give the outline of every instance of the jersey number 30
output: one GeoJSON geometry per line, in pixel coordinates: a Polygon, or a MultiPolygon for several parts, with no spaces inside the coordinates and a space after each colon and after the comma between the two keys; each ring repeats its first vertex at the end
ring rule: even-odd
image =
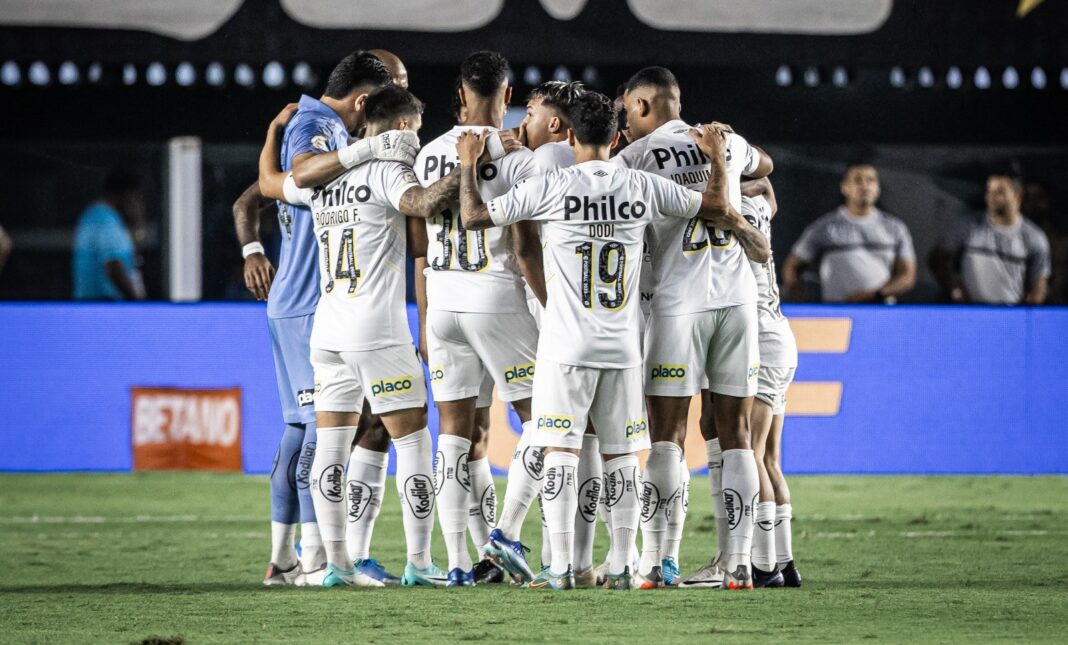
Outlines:
{"type": "MultiPolygon", "coordinates": [[[[611,293],[598,293],[597,298],[602,307],[612,310],[618,309],[625,303],[625,292],[624,281],[626,262],[626,249],[620,242],[611,241],[604,244],[597,255],[597,269],[599,280],[611,289],[611,293]]],[[[593,305],[594,280],[593,271],[594,245],[590,242],[585,242],[575,246],[575,253],[581,257],[581,294],[583,306],[590,310],[593,305]]]]}
{"type": "Polygon", "coordinates": [[[488,256],[486,251],[485,230],[474,231],[474,244],[477,251],[478,261],[471,262],[469,250],[470,245],[469,232],[462,224],[460,218],[453,215],[451,209],[445,209],[441,214],[442,222],[441,227],[436,236],[436,240],[441,244],[441,252],[440,259],[435,259],[430,266],[435,270],[450,270],[453,254],[453,244],[450,237],[454,224],[457,232],[457,259],[461,269],[465,271],[481,271],[488,266],[488,256]]]}
{"type": "Polygon", "coordinates": [[[324,288],[325,293],[332,293],[335,286],[335,280],[349,280],[347,293],[351,295],[355,294],[361,273],[356,266],[354,231],[352,227],[341,230],[341,241],[338,252],[336,266],[332,270],[330,251],[330,231],[324,231],[319,237],[322,247],[321,255],[323,262],[322,270],[328,281],[324,288]]]}

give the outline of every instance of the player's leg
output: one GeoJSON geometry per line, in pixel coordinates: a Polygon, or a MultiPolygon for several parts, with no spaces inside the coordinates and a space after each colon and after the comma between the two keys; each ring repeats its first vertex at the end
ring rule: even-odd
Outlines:
{"type": "Polygon", "coordinates": [[[380,416],[393,442],[397,458],[396,481],[401,504],[408,559],[402,579],[402,585],[445,585],[445,575],[432,561],[430,549],[435,499],[432,442],[427,424],[426,389],[421,365],[411,345],[398,345],[375,350],[343,353],[356,366],[361,382],[373,384],[369,389],[371,410],[380,416]]]}
{"type": "Polygon", "coordinates": [[[305,572],[299,584],[314,586],[320,585],[325,574],[326,561],[325,550],[316,520],[314,504],[310,483],[317,439],[317,428],[315,422],[304,424],[303,442],[297,466],[296,476],[300,509],[301,534],[300,539],[301,568],[305,572]]]}
{"type": "Polygon", "coordinates": [[[669,500],[667,508],[667,528],[661,550],[662,558],[662,573],[665,585],[670,586],[676,585],[680,576],[679,561],[679,553],[689,506],[689,492],[691,473],[685,457],[681,456],[679,463],[679,476],[680,486],[675,496],[669,500]]]}
{"type": "Polygon", "coordinates": [[[645,588],[656,587],[662,582],[658,579],[643,576],[634,572],[632,555],[641,518],[641,502],[639,496],[643,487],[636,452],[650,447],[647,416],[642,391],[642,367],[621,369],[600,370],[590,416],[598,435],[600,449],[605,458],[606,485],[603,493],[612,511],[612,546],[605,586],[611,589],[627,589],[634,585],[645,588]]]}
{"type": "Polygon", "coordinates": [[[774,384],[774,376],[772,369],[761,366],[758,378],[758,394],[754,401],[750,418],[753,448],[759,482],[759,498],[754,510],[754,533],[752,547],[752,567],[754,587],[773,587],[782,586],[782,578],[776,566],[774,532],[775,509],[774,492],[765,464],[766,446],[773,421],[773,405],[778,389],[774,384]]]}
{"type": "Polygon", "coordinates": [[[292,584],[300,574],[299,561],[295,547],[296,528],[299,518],[299,505],[295,475],[304,433],[303,428],[297,425],[287,425],[282,437],[274,459],[270,476],[271,500],[271,560],[263,583],[268,586],[292,584]]]}
{"type": "Polygon", "coordinates": [[[718,588],[722,586],[723,573],[721,565],[723,557],[727,549],[727,539],[729,534],[722,494],[722,457],[713,409],[713,394],[707,390],[707,379],[701,391],[701,410],[699,427],[705,443],[707,463],[709,471],[709,485],[713,504],[717,543],[716,550],[710,562],[696,571],[680,579],[679,586],[689,588],[718,588]]]}
{"type": "Polygon", "coordinates": [[[371,412],[369,401],[365,400],[357,429],[355,446],[349,460],[347,470],[347,499],[348,507],[346,539],[350,558],[357,573],[384,584],[400,584],[400,578],[388,572],[370,553],[370,548],[374,527],[382,506],[387,475],[390,438],[379,416],[371,412]]]}
{"type": "Polygon", "coordinates": [[[775,545],[777,565],[783,575],[785,585],[791,587],[801,587],[802,578],[795,565],[792,547],[792,509],[790,491],[782,470],[782,434],[785,416],[785,397],[786,389],[793,377],[794,368],[788,368],[789,372],[778,400],[766,446],[765,462],[775,499],[775,545]]]}
{"type": "Polygon", "coordinates": [[[603,462],[599,449],[599,442],[593,429],[588,427],[583,439],[577,473],[578,493],[578,510],[575,520],[575,548],[573,562],[577,587],[593,587],[596,583],[596,576],[593,566],[593,548],[604,473],[603,462]]]}
{"type": "Polygon", "coordinates": [[[754,304],[724,308],[717,311],[717,325],[709,355],[709,388],[714,393],[713,412],[723,457],[722,494],[728,527],[727,556],[724,562],[724,589],[751,589],[751,551],[753,531],[753,505],[759,492],[759,481],[751,443],[749,424],[759,365],[758,334],[756,308],[754,304]]]}
{"type": "MultiPolygon", "coordinates": [[[[468,519],[468,530],[477,553],[487,541],[490,533],[496,523],[497,501],[495,484],[488,458],[489,433],[493,383],[490,379],[488,389],[480,394],[476,406],[475,423],[471,450],[468,461],[471,484],[470,507],[468,519]]],[[[500,583],[504,581],[503,571],[489,559],[483,558],[474,566],[474,572],[476,584],[500,583]]]]}

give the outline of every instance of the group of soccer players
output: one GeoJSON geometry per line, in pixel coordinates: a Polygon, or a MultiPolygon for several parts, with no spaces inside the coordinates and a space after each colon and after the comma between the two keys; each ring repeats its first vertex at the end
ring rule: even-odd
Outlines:
{"type": "Polygon", "coordinates": [[[543,82],[528,98],[526,119],[515,132],[501,129],[511,98],[508,62],[497,52],[477,51],[464,60],[456,86],[454,129],[421,146],[422,102],[407,90],[407,72],[394,54],[375,50],[350,54],[332,71],[323,96],[286,107],[271,124],[259,162],[259,179],[234,206],[250,290],[266,301],[286,426],[272,472],[272,552],[265,585],[382,586],[390,584],[460,586],[504,581],[556,589],[601,585],[612,590],[672,586],[737,589],[801,585],[790,546],[790,501],[779,458],[786,390],[796,368],[796,346],[780,307],[769,240],[776,207],[769,156],[721,123],[693,127],[680,119],[680,87],[670,71],[654,66],[637,72],[613,99],[575,83],[543,82]],[[699,393],[719,544],[710,564],[682,577],[677,557],[688,505],[689,472],[683,453],[690,400],[699,393]],[[371,535],[384,495],[389,443],[397,450],[396,479],[407,546],[407,565],[398,579],[371,557],[371,535]],[[493,389],[521,419],[524,429],[510,465],[501,515],[485,450],[493,389]],[[277,275],[264,256],[254,223],[256,207],[276,198],[284,242],[277,275]],[[519,531],[535,498],[540,500],[543,529],[541,569],[529,565],[519,531]],[[405,273],[409,254],[414,260],[421,337],[415,350],[406,316],[405,273]],[[607,524],[611,545],[604,565],[593,566],[593,539],[598,518],[607,524]],[[435,507],[449,557],[445,570],[433,563],[430,551],[435,507]],[[436,454],[428,431],[425,363],[440,416],[436,454]],[[643,472],[635,453],[648,449],[643,472]],[[481,557],[470,558],[468,533],[481,557]],[[301,554],[294,547],[299,522],[301,554]]]}

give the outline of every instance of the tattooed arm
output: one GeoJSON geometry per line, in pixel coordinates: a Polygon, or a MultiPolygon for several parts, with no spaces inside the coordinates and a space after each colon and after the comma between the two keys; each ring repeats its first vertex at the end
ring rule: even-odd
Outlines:
{"type": "Polygon", "coordinates": [[[448,205],[456,199],[460,185],[460,172],[458,168],[427,187],[413,187],[404,193],[400,201],[400,210],[404,215],[422,219],[426,219],[439,214],[448,207],[448,205]]]}
{"type": "Polygon", "coordinates": [[[494,224],[478,190],[477,165],[485,150],[486,134],[477,134],[469,131],[461,134],[457,143],[457,148],[460,159],[460,177],[459,198],[461,209],[461,220],[464,227],[470,230],[478,230],[492,227],[494,224]]]}

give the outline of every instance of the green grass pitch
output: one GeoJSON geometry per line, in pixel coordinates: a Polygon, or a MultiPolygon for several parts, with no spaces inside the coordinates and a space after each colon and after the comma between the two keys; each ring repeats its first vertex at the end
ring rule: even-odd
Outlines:
{"type": "MultiPolygon", "coordinates": [[[[187,642],[281,643],[490,641],[495,642],[622,642],[669,643],[786,641],[799,642],[929,642],[1032,641],[1063,642],[1068,632],[1068,478],[950,477],[794,477],[795,553],[806,583],[801,590],[607,592],[599,589],[564,592],[487,587],[468,589],[264,589],[260,584],[269,553],[268,484],[264,477],[194,474],[0,475],[0,643],[138,642],[149,636],[182,637],[187,642]]],[[[681,560],[684,573],[706,562],[715,539],[706,479],[694,478],[681,560]]],[[[373,553],[393,571],[401,571],[404,550],[399,507],[391,486],[375,532],[373,553]]],[[[535,508],[524,531],[537,557],[540,535],[535,508]]],[[[439,533],[434,545],[437,562],[446,564],[439,533]]],[[[596,558],[603,557],[603,535],[598,538],[596,558]]]]}

